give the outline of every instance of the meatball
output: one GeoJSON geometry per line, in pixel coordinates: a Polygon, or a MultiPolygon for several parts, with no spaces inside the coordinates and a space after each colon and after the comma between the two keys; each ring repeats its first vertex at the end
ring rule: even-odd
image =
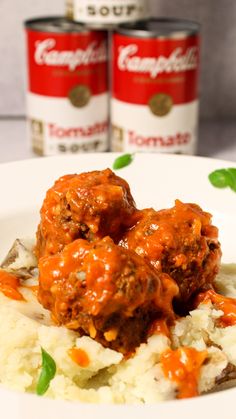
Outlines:
{"type": "Polygon", "coordinates": [[[137,212],[134,201],[127,182],[114,174],[110,169],[102,171],[95,171],[86,173],[71,175],[67,175],[58,179],[52,188],[48,190],[41,211],[41,221],[38,227],[35,254],[39,258],[45,255],[55,254],[63,249],[63,247],[76,239],[81,238],[93,241],[101,238],[107,235],[111,236],[115,241],[119,240],[123,230],[134,223],[133,218],[137,212]]]}
{"type": "Polygon", "coordinates": [[[178,292],[178,285],[166,274],[158,274],[154,268],[136,253],[116,245],[111,238],[106,237],[99,241],[92,243],[82,239],[77,240],[64,247],[60,254],[42,257],[39,262],[39,292],[38,297],[41,304],[52,312],[52,318],[59,325],[64,325],[68,328],[90,336],[105,346],[119,351],[123,353],[130,353],[142,342],[146,339],[151,324],[158,318],[164,318],[170,321],[174,318],[172,303],[173,298],[178,292]]]}
{"type": "Polygon", "coordinates": [[[135,226],[126,233],[120,243],[123,247],[134,250],[138,254],[147,260],[160,272],[168,273],[178,284],[180,292],[177,305],[182,309],[190,304],[191,307],[191,298],[200,290],[209,288],[218,272],[221,255],[220,245],[218,241],[218,229],[211,224],[211,214],[204,212],[197,204],[185,204],[176,199],[174,208],[157,211],[150,209],[142,210],[141,218],[135,226]]]}

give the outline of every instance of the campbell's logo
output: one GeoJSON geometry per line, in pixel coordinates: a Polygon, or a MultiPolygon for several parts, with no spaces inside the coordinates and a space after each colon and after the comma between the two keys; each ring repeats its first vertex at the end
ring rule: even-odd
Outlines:
{"type": "Polygon", "coordinates": [[[60,50],[62,51],[56,49],[56,40],[52,38],[49,38],[42,41],[37,41],[35,44],[35,51],[34,56],[35,62],[39,65],[55,66],[68,67],[71,71],[75,70],[79,66],[87,66],[91,64],[95,64],[102,63],[107,61],[107,51],[106,42],[104,41],[100,43],[96,41],[92,42],[84,49],[79,48],[75,50],[60,50]]]}
{"type": "Polygon", "coordinates": [[[184,52],[182,47],[178,47],[174,49],[172,53],[168,56],[160,55],[157,57],[141,57],[137,55],[138,51],[138,46],[135,44],[130,44],[126,46],[122,46],[119,48],[118,61],[117,60],[118,67],[121,71],[125,71],[139,73],[148,73],[152,79],[163,73],[176,73],[183,72],[196,69],[198,66],[198,47],[196,46],[189,47],[184,52]]]}

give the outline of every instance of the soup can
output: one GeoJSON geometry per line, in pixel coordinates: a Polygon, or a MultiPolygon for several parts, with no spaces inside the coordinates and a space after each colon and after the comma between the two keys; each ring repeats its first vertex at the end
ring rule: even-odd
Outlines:
{"type": "Polygon", "coordinates": [[[27,113],[33,150],[40,155],[53,155],[63,153],[69,153],[106,151],[108,147],[108,117],[109,113],[108,104],[109,95],[108,80],[107,35],[106,31],[96,31],[88,29],[84,24],[74,23],[62,17],[47,17],[26,21],[28,69],[27,113]]]}
{"type": "Polygon", "coordinates": [[[66,11],[67,17],[76,21],[82,21],[90,25],[98,27],[111,27],[123,22],[127,22],[148,17],[148,0],[66,0],[66,11]]]}
{"type": "Polygon", "coordinates": [[[199,24],[191,21],[172,19],[150,19],[121,25],[113,34],[112,45],[112,85],[111,115],[112,125],[112,151],[145,152],[164,152],[169,153],[192,154],[196,153],[198,126],[199,96],[199,57],[200,53],[199,24]]]}

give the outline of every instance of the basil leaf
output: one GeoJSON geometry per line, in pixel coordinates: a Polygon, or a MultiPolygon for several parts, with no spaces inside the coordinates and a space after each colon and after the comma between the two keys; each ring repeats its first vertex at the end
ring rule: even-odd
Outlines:
{"type": "Polygon", "coordinates": [[[113,164],[113,169],[116,170],[120,169],[127,166],[131,164],[134,158],[134,155],[129,153],[127,154],[122,155],[115,159],[114,163],[113,164]]]}
{"type": "Polygon", "coordinates": [[[225,169],[220,169],[215,171],[211,173],[208,177],[211,183],[214,187],[220,188],[224,188],[228,187],[232,189],[232,190],[236,192],[236,168],[229,168],[225,169]]]}
{"type": "Polygon", "coordinates": [[[221,169],[213,172],[209,175],[209,179],[213,186],[214,186],[218,188],[224,188],[228,186],[228,182],[229,182],[227,171],[225,169],[221,169]]]}
{"type": "Polygon", "coordinates": [[[37,384],[36,391],[37,395],[43,395],[48,390],[50,383],[50,382],[54,377],[56,373],[56,364],[52,357],[42,348],[41,347],[42,361],[42,368],[40,376],[37,384]]]}
{"type": "Polygon", "coordinates": [[[229,185],[232,190],[236,192],[236,168],[229,168],[228,171],[228,173],[230,177],[230,183],[229,185]]]}

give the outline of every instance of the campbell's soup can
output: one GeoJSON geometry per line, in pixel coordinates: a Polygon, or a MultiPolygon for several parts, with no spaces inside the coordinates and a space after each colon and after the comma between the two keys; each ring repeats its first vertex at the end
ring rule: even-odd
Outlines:
{"type": "Polygon", "coordinates": [[[112,151],[145,152],[158,152],[192,154],[196,151],[198,127],[199,96],[198,91],[199,69],[199,24],[188,21],[172,19],[147,19],[149,20],[120,25],[113,35],[112,45],[113,53],[113,81],[111,110],[112,128],[112,151]]]}
{"type": "Polygon", "coordinates": [[[149,12],[148,7],[148,0],[66,0],[66,11],[67,17],[76,21],[82,21],[90,25],[98,27],[109,27],[123,22],[127,22],[147,17],[149,12]]]}
{"type": "Polygon", "coordinates": [[[107,34],[103,31],[92,31],[82,24],[72,22],[62,17],[52,17],[26,21],[28,66],[28,85],[27,102],[29,127],[33,150],[37,153],[43,155],[53,155],[63,153],[69,153],[106,151],[108,147],[108,81],[107,34]]]}

